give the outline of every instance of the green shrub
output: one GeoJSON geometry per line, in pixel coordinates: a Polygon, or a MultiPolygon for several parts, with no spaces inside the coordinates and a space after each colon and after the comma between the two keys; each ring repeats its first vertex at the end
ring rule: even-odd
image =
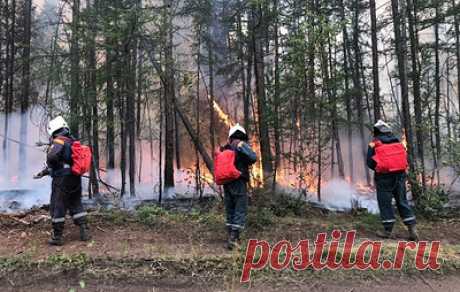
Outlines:
{"type": "Polygon", "coordinates": [[[444,189],[440,187],[433,187],[435,188],[428,189],[421,195],[418,196],[416,202],[416,209],[417,213],[429,218],[442,216],[445,210],[445,205],[448,201],[448,196],[444,189]]]}
{"type": "Polygon", "coordinates": [[[301,216],[305,210],[306,204],[300,197],[296,198],[287,194],[279,193],[274,195],[274,197],[271,203],[271,209],[276,216],[283,217],[290,215],[301,216]]]}
{"type": "Polygon", "coordinates": [[[355,227],[360,228],[364,228],[368,230],[373,230],[382,228],[381,227],[381,220],[379,216],[378,215],[366,212],[362,212],[364,213],[354,215],[359,219],[356,222],[355,227]]]}
{"type": "Polygon", "coordinates": [[[248,218],[248,222],[247,224],[249,228],[258,229],[264,229],[274,224],[275,220],[274,221],[275,216],[272,211],[272,210],[268,208],[255,206],[256,207],[253,207],[249,208],[248,218]]]}
{"type": "Polygon", "coordinates": [[[158,206],[154,205],[143,205],[138,208],[137,207],[136,217],[139,222],[146,225],[154,225],[159,222],[159,219],[164,216],[168,215],[168,212],[164,209],[158,206]]]}
{"type": "Polygon", "coordinates": [[[117,225],[120,225],[127,222],[129,218],[129,213],[123,210],[117,209],[113,209],[109,210],[104,210],[102,214],[103,214],[104,219],[117,225]]]}
{"type": "Polygon", "coordinates": [[[84,253],[80,253],[78,254],[72,255],[60,254],[56,254],[50,255],[47,259],[46,263],[54,267],[68,268],[74,268],[81,269],[87,266],[90,262],[90,258],[84,253]]]}
{"type": "Polygon", "coordinates": [[[269,208],[273,214],[280,217],[284,217],[289,215],[300,216],[304,215],[306,211],[307,205],[305,201],[299,196],[296,197],[290,194],[279,192],[265,191],[261,190],[254,193],[254,198],[252,201],[253,206],[269,208]]]}

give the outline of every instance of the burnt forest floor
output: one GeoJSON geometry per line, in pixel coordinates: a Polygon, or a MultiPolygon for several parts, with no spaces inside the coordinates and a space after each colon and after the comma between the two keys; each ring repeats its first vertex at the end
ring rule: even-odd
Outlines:
{"type": "MultiPolygon", "coordinates": [[[[80,243],[77,229],[68,218],[65,231],[65,245],[61,247],[50,247],[45,243],[50,236],[50,220],[45,209],[38,209],[22,215],[0,215],[0,291],[235,291],[243,290],[266,291],[410,291],[459,291],[460,283],[460,215],[437,219],[419,218],[419,234],[422,240],[441,240],[440,262],[442,267],[436,271],[418,271],[410,258],[400,271],[390,270],[386,271],[330,270],[314,271],[310,269],[300,272],[289,269],[282,271],[274,271],[268,268],[252,272],[251,284],[239,284],[248,238],[264,239],[273,244],[285,238],[295,244],[302,239],[308,239],[312,242],[320,232],[329,232],[335,229],[357,231],[357,241],[376,240],[375,231],[380,228],[379,217],[360,211],[349,213],[334,213],[299,202],[270,200],[262,204],[254,203],[249,210],[248,227],[243,236],[241,248],[232,252],[225,249],[226,232],[224,226],[224,213],[222,201],[197,203],[187,211],[181,209],[161,208],[154,205],[144,205],[133,211],[94,209],[89,212],[92,241],[80,243]]],[[[384,241],[383,256],[391,258],[399,239],[404,241],[406,234],[404,226],[398,222],[395,231],[396,239],[384,241]]]]}

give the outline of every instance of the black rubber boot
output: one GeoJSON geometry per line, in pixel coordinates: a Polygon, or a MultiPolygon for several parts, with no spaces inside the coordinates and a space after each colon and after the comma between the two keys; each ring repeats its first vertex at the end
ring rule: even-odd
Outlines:
{"type": "Polygon", "coordinates": [[[61,246],[64,244],[63,237],[64,223],[53,223],[53,231],[51,239],[48,242],[49,245],[60,246],[61,246]]]}
{"type": "Polygon", "coordinates": [[[80,232],[80,240],[83,241],[89,241],[91,238],[88,225],[87,222],[86,217],[81,217],[75,220],[74,219],[74,224],[78,226],[79,226],[80,232]]]}
{"type": "Polygon", "coordinates": [[[229,233],[229,238],[228,242],[227,247],[229,250],[233,250],[236,247],[238,247],[239,235],[239,231],[237,230],[231,230],[230,235],[229,233]]]}
{"type": "Polygon", "coordinates": [[[87,220],[86,222],[86,217],[81,217],[74,221],[75,225],[78,225],[80,228],[80,240],[83,241],[88,241],[91,239],[91,235],[89,234],[89,230],[87,220]]]}
{"type": "Polygon", "coordinates": [[[85,223],[83,223],[79,225],[80,229],[80,240],[83,241],[87,241],[91,240],[91,234],[90,236],[88,225],[85,223]]]}
{"type": "Polygon", "coordinates": [[[409,238],[408,236],[409,241],[418,241],[419,239],[419,237],[417,231],[416,226],[414,223],[413,225],[409,225],[407,226],[408,230],[409,238]]]}
{"type": "Polygon", "coordinates": [[[393,226],[384,226],[384,230],[382,231],[377,231],[376,234],[379,237],[384,239],[388,239],[392,238],[392,234],[393,226]]]}

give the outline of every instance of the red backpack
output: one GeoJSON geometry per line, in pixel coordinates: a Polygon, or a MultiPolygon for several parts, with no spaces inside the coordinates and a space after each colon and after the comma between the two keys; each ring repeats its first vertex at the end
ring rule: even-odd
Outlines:
{"type": "Polygon", "coordinates": [[[90,171],[92,162],[92,152],[90,146],[82,145],[79,140],[73,141],[72,139],[65,137],[59,137],[55,140],[59,140],[61,143],[65,143],[70,146],[70,150],[71,154],[70,156],[72,163],[71,170],[73,174],[77,176],[81,176],[90,171]]]}
{"type": "Polygon", "coordinates": [[[72,153],[71,158],[72,156],[72,166],[71,170],[74,175],[81,176],[90,171],[91,166],[92,162],[92,155],[91,148],[85,145],[81,145],[80,141],[74,141],[71,146],[72,153]]]}
{"type": "Polygon", "coordinates": [[[235,167],[236,152],[232,150],[225,150],[223,151],[217,151],[215,155],[214,166],[214,175],[215,181],[217,185],[223,185],[233,181],[237,179],[241,176],[241,172],[235,167]]]}
{"type": "Polygon", "coordinates": [[[387,144],[382,143],[380,140],[375,140],[375,149],[375,154],[372,159],[377,163],[375,170],[378,173],[389,173],[402,172],[406,171],[408,166],[407,157],[407,153],[405,148],[402,143],[399,142],[387,144]]]}

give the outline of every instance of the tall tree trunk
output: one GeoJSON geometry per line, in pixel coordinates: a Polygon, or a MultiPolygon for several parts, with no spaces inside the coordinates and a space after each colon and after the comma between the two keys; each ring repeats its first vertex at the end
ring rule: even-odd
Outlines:
{"type": "MultiPolygon", "coordinates": [[[[201,91],[200,87],[201,79],[201,49],[202,33],[202,29],[201,24],[198,24],[197,31],[197,37],[198,41],[197,45],[196,62],[197,68],[196,73],[197,77],[196,90],[196,118],[195,122],[196,130],[196,136],[199,141],[200,139],[200,112],[201,108],[200,106],[201,98],[200,100],[201,91]]],[[[195,154],[196,158],[195,163],[195,185],[196,193],[201,199],[202,195],[201,171],[200,162],[200,156],[199,151],[197,146],[195,144],[195,154]]],[[[244,82],[244,76],[243,78],[243,84],[244,82]]]]}
{"type": "MultiPolygon", "coordinates": [[[[434,27],[435,39],[434,47],[435,61],[435,86],[436,90],[435,99],[434,125],[435,129],[435,135],[437,163],[438,162],[442,161],[441,152],[441,140],[440,117],[441,91],[440,60],[440,49],[439,24],[440,18],[439,7],[439,3],[437,0],[435,3],[435,23],[434,27]]],[[[439,184],[440,181],[440,176],[439,169],[440,165],[435,165],[437,180],[439,184]]]]}
{"type": "MultiPolygon", "coordinates": [[[[248,64],[247,68],[245,68],[245,64],[244,43],[245,42],[243,33],[242,29],[242,12],[238,10],[237,17],[237,36],[239,41],[237,42],[238,58],[239,65],[241,69],[240,77],[242,90],[243,108],[243,124],[245,129],[249,132],[249,115],[250,107],[249,103],[250,97],[249,95],[251,90],[250,81],[248,86],[246,77],[249,73],[251,69],[251,65],[248,64]]],[[[252,57],[248,56],[246,60],[250,61],[252,57]]],[[[247,54],[249,55],[251,51],[248,47],[247,54]]],[[[240,0],[238,2],[239,5],[242,5],[240,0]]],[[[249,47],[250,42],[246,43],[249,47]]]]}
{"type": "MultiPolygon", "coordinates": [[[[142,181],[143,157],[143,147],[141,134],[142,134],[141,120],[142,110],[143,110],[142,105],[142,96],[144,88],[144,71],[143,73],[144,53],[139,40],[137,46],[136,50],[137,62],[136,69],[137,67],[137,83],[136,110],[135,108],[136,114],[136,118],[135,122],[136,128],[136,137],[138,142],[139,150],[139,157],[138,172],[137,174],[138,178],[138,182],[141,183],[142,181]]],[[[153,141],[150,142],[153,143],[153,141]]]]}
{"type": "MultiPolygon", "coordinates": [[[[8,87],[8,98],[7,96],[9,102],[6,111],[11,114],[13,110],[14,98],[15,97],[14,90],[15,75],[16,57],[16,52],[17,48],[16,43],[16,1],[12,0],[11,4],[10,13],[11,20],[10,29],[10,49],[9,54],[8,71],[9,77],[8,82],[9,80],[8,87]]],[[[7,133],[7,131],[4,132],[7,133]]]]}
{"type": "Polygon", "coordinates": [[[21,142],[19,149],[20,164],[19,169],[20,173],[25,173],[27,164],[27,153],[25,147],[27,143],[28,130],[27,126],[28,122],[27,115],[27,111],[29,106],[30,84],[30,71],[31,49],[31,30],[32,8],[32,0],[24,0],[23,15],[23,36],[22,73],[21,108],[20,142],[21,142]]]}
{"type": "Polygon", "coordinates": [[[407,147],[409,155],[409,162],[411,171],[414,171],[413,146],[412,128],[411,126],[409,102],[406,62],[407,50],[407,46],[405,34],[403,31],[405,28],[401,19],[401,15],[405,15],[405,13],[400,13],[399,0],[391,0],[394,35],[395,49],[397,58],[399,78],[400,80],[401,100],[402,106],[402,122],[407,141],[407,147]]]}
{"type": "MultiPolygon", "coordinates": [[[[55,69],[55,66],[57,58],[57,51],[58,47],[59,33],[60,25],[56,25],[56,28],[53,37],[51,45],[50,43],[51,58],[49,66],[47,80],[46,79],[45,98],[45,104],[47,108],[47,113],[48,117],[53,117],[54,110],[53,91],[53,73],[55,69]]],[[[60,22],[63,14],[64,4],[61,4],[58,10],[58,22],[60,22]]]]}
{"type": "MultiPolygon", "coordinates": [[[[446,71],[446,76],[445,80],[446,88],[446,97],[444,101],[444,106],[446,118],[447,130],[447,139],[448,141],[452,141],[452,123],[451,110],[450,77],[450,57],[448,53],[445,61],[446,71]]],[[[450,158],[451,160],[453,151],[452,147],[452,143],[448,143],[448,148],[449,160],[450,158]]]]}
{"type": "MultiPolygon", "coordinates": [[[[5,35],[5,30],[4,25],[0,20],[0,95],[2,100],[6,100],[3,90],[3,86],[5,78],[5,60],[3,52],[4,52],[4,48],[6,48],[4,44],[7,38],[5,35]]],[[[1,15],[3,19],[4,18],[6,17],[6,10],[5,12],[6,3],[0,2],[0,17],[1,15]]],[[[5,137],[4,140],[6,140],[5,137]]]]}
{"type": "Polygon", "coordinates": [[[116,63],[117,67],[117,85],[118,105],[120,125],[120,161],[121,183],[121,187],[120,196],[123,197],[126,191],[126,174],[127,152],[126,154],[127,146],[126,121],[126,83],[125,81],[126,77],[124,69],[126,62],[123,58],[127,58],[124,51],[120,52],[120,48],[118,48],[116,57],[119,61],[116,63]]]}
{"type": "Polygon", "coordinates": [[[135,51],[136,45],[132,46],[132,44],[129,49],[127,58],[129,58],[128,65],[129,76],[127,76],[128,81],[127,106],[127,123],[128,141],[129,163],[129,178],[130,196],[135,197],[136,193],[135,189],[136,171],[136,127],[135,123],[136,117],[135,112],[136,94],[135,96],[136,88],[136,67],[137,59],[135,51]]]}
{"type": "Polygon", "coordinates": [[[165,62],[166,82],[164,85],[165,95],[164,103],[165,121],[165,150],[164,177],[164,185],[165,191],[169,191],[170,188],[174,187],[174,112],[175,90],[175,78],[173,52],[173,21],[172,23],[173,15],[173,3],[171,0],[167,0],[165,3],[168,10],[167,12],[167,24],[166,43],[164,47],[165,62]]]}
{"type": "MultiPolygon", "coordinates": [[[[14,89],[13,84],[15,76],[15,53],[16,49],[15,38],[15,26],[16,20],[15,16],[16,8],[16,2],[13,0],[9,6],[7,1],[5,8],[5,13],[6,17],[5,26],[5,31],[7,44],[6,51],[6,73],[5,96],[5,107],[4,130],[3,151],[3,159],[8,165],[9,157],[9,139],[8,141],[9,131],[10,115],[13,109],[14,95],[14,89]]],[[[7,164],[8,171],[9,173],[9,168],[7,164]]]]}
{"type": "Polygon", "coordinates": [[[174,123],[175,143],[175,149],[176,167],[177,169],[181,169],[181,165],[180,146],[181,144],[180,137],[179,118],[176,112],[174,115],[174,123]]]}
{"type": "MultiPolygon", "coordinates": [[[[460,113],[460,17],[457,13],[454,18],[454,22],[455,40],[455,46],[457,70],[457,95],[458,99],[459,115],[460,113]]],[[[452,5],[454,8],[455,4],[455,0],[452,0],[452,5]]]]}
{"type": "Polygon", "coordinates": [[[70,52],[71,66],[71,72],[70,105],[70,128],[73,135],[78,136],[79,126],[79,103],[81,99],[80,80],[80,61],[79,36],[80,0],[73,0],[72,11],[71,36],[70,52]]]}
{"type": "Polygon", "coordinates": [[[410,40],[412,72],[411,71],[414,102],[415,126],[415,130],[417,145],[417,155],[420,162],[420,171],[422,183],[422,190],[425,190],[426,186],[426,182],[424,154],[424,142],[425,136],[423,126],[421,91],[420,72],[420,63],[418,55],[419,53],[419,47],[417,23],[417,5],[415,4],[417,0],[407,0],[408,7],[407,8],[407,12],[409,24],[409,32],[410,40]]]}
{"type": "Polygon", "coordinates": [[[113,64],[114,60],[113,51],[115,45],[112,38],[108,38],[106,48],[106,63],[105,67],[106,81],[106,96],[107,100],[106,102],[107,106],[106,111],[107,118],[106,122],[107,132],[106,142],[107,152],[107,169],[115,169],[115,139],[114,98],[115,92],[113,76],[113,64]]]}
{"type": "Polygon", "coordinates": [[[142,113],[142,96],[144,88],[144,66],[143,68],[144,60],[144,54],[143,49],[140,45],[140,42],[138,42],[137,54],[138,56],[137,61],[137,88],[136,111],[136,135],[139,141],[140,141],[141,137],[141,133],[142,127],[141,129],[142,117],[141,119],[142,113]]]}
{"type": "MultiPolygon", "coordinates": [[[[214,88],[214,58],[213,47],[211,42],[208,38],[207,43],[208,56],[209,84],[209,99],[210,105],[209,103],[210,115],[210,142],[212,151],[216,150],[215,149],[215,114],[214,105],[215,101],[214,88]]],[[[208,37],[209,39],[210,32],[208,32],[208,37]]]]}
{"type": "Polygon", "coordinates": [[[346,23],[345,13],[344,0],[339,0],[340,8],[340,16],[342,23],[342,36],[343,40],[342,44],[343,58],[344,82],[344,94],[346,106],[347,124],[347,131],[348,153],[348,161],[350,182],[353,183],[354,181],[354,173],[353,150],[353,142],[352,138],[353,134],[352,121],[352,103],[350,91],[349,80],[350,73],[349,72],[349,57],[348,53],[349,41],[346,23]]]}
{"type": "Polygon", "coordinates": [[[355,0],[354,4],[353,31],[353,46],[354,54],[353,79],[354,86],[356,94],[355,98],[360,137],[362,157],[363,157],[363,166],[365,173],[366,177],[366,181],[368,185],[371,183],[370,174],[366,164],[367,148],[367,144],[365,140],[364,126],[363,107],[362,103],[363,97],[363,88],[361,83],[360,66],[360,61],[361,59],[359,45],[359,0],[355,0]]]}
{"type": "Polygon", "coordinates": [[[381,105],[380,104],[380,99],[379,76],[379,65],[377,31],[376,6],[375,0],[370,0],[369,3],[370,7],[371,31],[372,55],[372,61],[373,83],[373,95],[374,117],[375,122],[381,118],[380,109],[381,105]]]}
{"type": "Polygon", "coordinates": [[[126,50],[127,52],[127,67],[129,74],[127,77],[128,83],[127,90],[128,88],[127,99],[127,121],[128,141],[129,163],[129,176],[130,196],[135,198],[136,194],[136,138],[137,134],[136,121],[136,109],[137,91],[136,87],[137,83],[137,67],[138,59],[137,61],[138,43],[137,35],[138,29],[138,22],[139,12],[141,8],[141,4],[139,0],[137,0],[133,6],[134,12],[131,16],[131,32],[134,36],[129,37],[126,50]]]}
{"type": "MultiPolygon", "coordinates": [[[[99,188],[98,174],[99,166],[99,124],[98,111],[97,88],[96,63],[96,45],[95,41],[96,35],[96,29],[94,21],[89,21],[89,30],[87,42],[88,66],[87,72],[88,76],[88,89],[87,96],[89,99],[89,104],[92,112],[91,117],[92,129],[91,142],[92,140],[93,165],[90,175],[93,194],[99,194],[99,188]]],[[[87,9],[91,9],[91,15],[97,15],[97,0],[86,0],[87,9]]]]}
{"type": "Polygon", "coordinates": [[[269,187],[270,182],[273,177],[273,172],[271,148],[270,144],[268,123],[267,116],[267,104],[265,88],[265,77],[263,43],[264,43],[264,29],[266,29],[265,17],[262,5],[258,4],[252,7],[254,26],[253,42],[254,50],[254,69],[256,80],[257,104],[258,117],[259,135],[263,175],[263,183],[264,187],[269,187]]]}
{"type": "MultiPolygon", "coordinates": [[[[330,74],[326,74],[327,78],[328,97],[329,99],[331,112],[332,140],[332,154],[336,151],[337,157],[337,161],[338,171],[339,177],[343,179],[345,176],[343,159],[341,147],[341,141],[339,133],[338,119],[337,108],[337,101],[336,76],[336,68],[332,61],[333,57],[332,52],[332,46],[331,37],[329,34],[328,39],[328,61],[329,70],[330,74]]],[[[327,63],[326,68],[327,70],[327,63]]]]}
{"type": "Polygon", "coordinates": [[[254,60],[253,49],[252,34],[254,33],[252,28],[253,24],[252,15],[250,12],[249,19],[249,24],[250,28],[248,30],[247,53],[246,80],[245,79],[246,84],[246,88],[244,98],[244,127],[248,132],[250,129],[250,125],[251,121],[250,116],[250,112],[252,96],[252,80],[253,58],[254,60]]]}
{"type": "MultiPolygon", "coordinates": [[[[158,177],[159,193],[158,202],[161,206],[162,201],[163,191],[163,187],[164,181],[162,171],[163,173],[163,152],[164,122],[164,110],[165,90],[164,85],[163,83],[163,87],[160,91],[159,104],[160,117],[159,118],[160,122],[159,133],[159,140],[158,145],[159,149],[158,170],[158,177]]],[[[160,57],[161,59],[161,54],[160,57]]]]}
{"type": "Polygon", "coordinates": [[[277,174],[281,165],[281,133],[279,117],[280,105],[280,70],[279,61],[280,57],[279,50],[279,46],[278,25],[279,19],[278,4],[279,6],[278,0],[274,0],[274,12],[275,16],[274,25],[274,48],[275,52],[274,67],[275,80],[274,81],[274,112],[273,110],[274,118],[274,124],[273,122],[275,145],[275,163],[273,181],[273,191],[276,187],[277,178],[277,174]]]}

